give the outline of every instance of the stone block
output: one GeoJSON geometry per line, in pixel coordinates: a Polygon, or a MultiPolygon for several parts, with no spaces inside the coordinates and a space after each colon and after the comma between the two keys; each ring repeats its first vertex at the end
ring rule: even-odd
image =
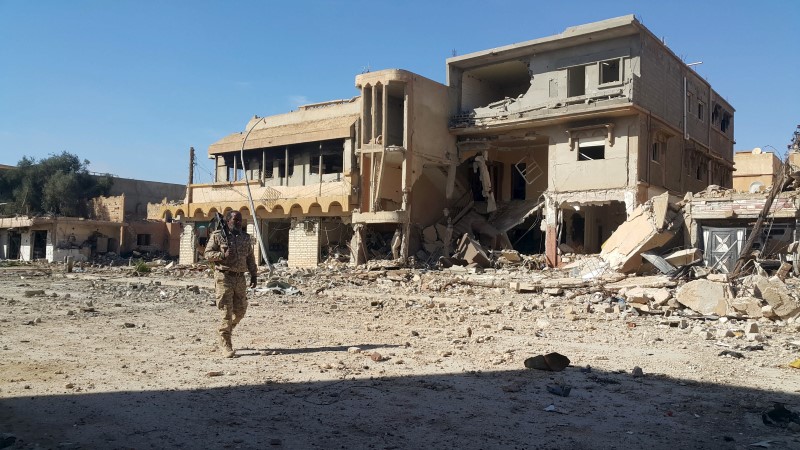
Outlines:
{"type": "Polygon", "coordinates": [[[762,317],[761,302],[758,298],[747,296],[749,297],[742,297],[736,298],[731,301],[731,306],[735,312],[754,318],[762,317]]]}
{"type": "Polygon", "coordinates": [[[688,282],[679,288],[676,292],[675,296],[677,301],[681,304],[701,314],[715,314],[721,316],[728,315],[729,303],[733,296],[728,285],[707,280],[701,279],[688,282]]]}
{"type": "Polygon", "coordinates": [[[754,280],[756,288],[754,293],[772,307],[772,312],[778,317],[782,319],[787,319],[800,314],[800,304],[785,284],[781,280],[776,277],[769,279],[762,276],[756,276],[754,280]]]}
{"type": "Polygon", "coordinates": [[[690,264],[695,261],[702,259],[702,253],[699,249],[695,248],[691,248],[673,252],[663,257],[665,260],[674,266],[677,267],[690,264]]]}

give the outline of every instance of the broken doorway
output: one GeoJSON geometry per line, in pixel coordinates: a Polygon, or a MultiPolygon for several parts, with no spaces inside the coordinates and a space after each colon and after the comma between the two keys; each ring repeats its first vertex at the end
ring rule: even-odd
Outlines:
{"type": "Polygon", "coordinates": [[[609,201],[603,203],[579,204],[581,203],[568,204],[562,208],[561,234],[559,242],[568,246],[576,253],[585,254],[599,253],[603,244],[611,235],[627,218],[624,201],[609,201]]]}
{"type": "Polygon", "coordinates": [[[20,255],[22,238],[21,233],[14,231],[9,231],[8,236],[9,241],[8,248],[8,260],[16,260],[20,259],[20,255]]]}
{"type": "Polygon", "coordinates": [[[46,254],[47,236],[48,232],[45,230],[36,230],[32,232],[33,250],[32,259],[35,260],[42,259],[46,258],[46,254]]]}
{"type": "Polygon", "coordinates": [[[266,243],[270,263],[275,263],[282,259],[288,261],[289,251],[289,232],[291,225],[290,219],[276,219],[267,221],[262,219],[262,235],[266,237],[266,243]]]}

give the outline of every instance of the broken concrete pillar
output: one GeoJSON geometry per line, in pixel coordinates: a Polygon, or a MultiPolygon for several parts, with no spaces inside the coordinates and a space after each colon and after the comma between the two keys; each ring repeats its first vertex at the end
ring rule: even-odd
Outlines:
{"type": "Polygon", "coordinates": [[[351,264],[358,265],[365,264],[367,261],[366,249],[364,243],[364,230],[362,225],[356,225],[354,228],[354,233],[350,243],[351,253],[351,264]]]}
{"type": "Polygon", "coordinates": [[[400,259],[400,254],[402,239],[402,233],[400,227],[398,227],[395,232],[392,239],[391,244],[392,255],[394,260],[400,259]]]}
{"type": "Polygon", "coordinates": [[[682,286],[676,291],[675,296],[676,300],[683,305],[703,315],[713,314],[724,316],[728,314],[729,310],[729,304],[733,297],[729,285],[725,283],[719,283],[703,279],[688,282],[682,286]]]}
{"type": "Polygon", "coordinates": [[[557,248],[557,227],[554,225],[548,225],[546,229],[545,242],[545,255],[548,266],[552,267],[556,267],[560,264],[557,248]]]}
{"type": "Polygon", "coordinates": [[[478,172],[482,187],[482,195],[486,198],[487,204],[487,213],[493,212],[497,210],[496,202],[492,188],[490,174],[486,162],[488,158],[488,152],[484,151],[481,155],[475,157],[473,168],[478,172]]]}

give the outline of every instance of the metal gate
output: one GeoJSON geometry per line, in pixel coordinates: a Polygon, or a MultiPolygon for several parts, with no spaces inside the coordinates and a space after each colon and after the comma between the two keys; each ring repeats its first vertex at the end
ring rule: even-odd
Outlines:
{"type": "Polygon", "coordinates": [[[737,260],[742,250],[743,245],[746,239],[746,228],[738,228],[702,227],[704,250],[704,257],[706,266],[722,273],[730,273],[734,268],[737,260]]]}

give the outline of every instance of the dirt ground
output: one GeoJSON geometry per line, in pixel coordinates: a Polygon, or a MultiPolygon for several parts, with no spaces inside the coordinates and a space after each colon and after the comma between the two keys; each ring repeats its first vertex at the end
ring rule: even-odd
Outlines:
{"type": "Polygon", "coordinates": [[[56,265],[0,267],[0,442],[14,448],[211,448],[540,449],[742,449],[747,448],[800,449],[800,431],[764,425],[761,414],[780,401],[793,411],[800,411],[800,371],[787,365],[800,356],[799,323],[757,322],[764,342],[748,341],[742,334],[745,320],[676,319],[625,311],[609,313],[596,305],[603,292],[580,291],[554,296],[448,283],[453,274],[418,271],[385,271],[357,276],[343,269],[278,273],[303,295],[251,294],[249,312],[233,336],[237,357],[223,360],[215,345],[218,314],[212,303],[212,279],[203,270],[173,270],[132,278],[129,271],[100,268],[67,275],[56,265]],[[562,353],[572,361],[564,371],[553,372],[524,368],[526,358],[552,352],[562,353]],[[741,352],[743,359],[719,355],[725,350],[741,352]],[[549,392],[571,388],[567,397],[549,392]]]}

